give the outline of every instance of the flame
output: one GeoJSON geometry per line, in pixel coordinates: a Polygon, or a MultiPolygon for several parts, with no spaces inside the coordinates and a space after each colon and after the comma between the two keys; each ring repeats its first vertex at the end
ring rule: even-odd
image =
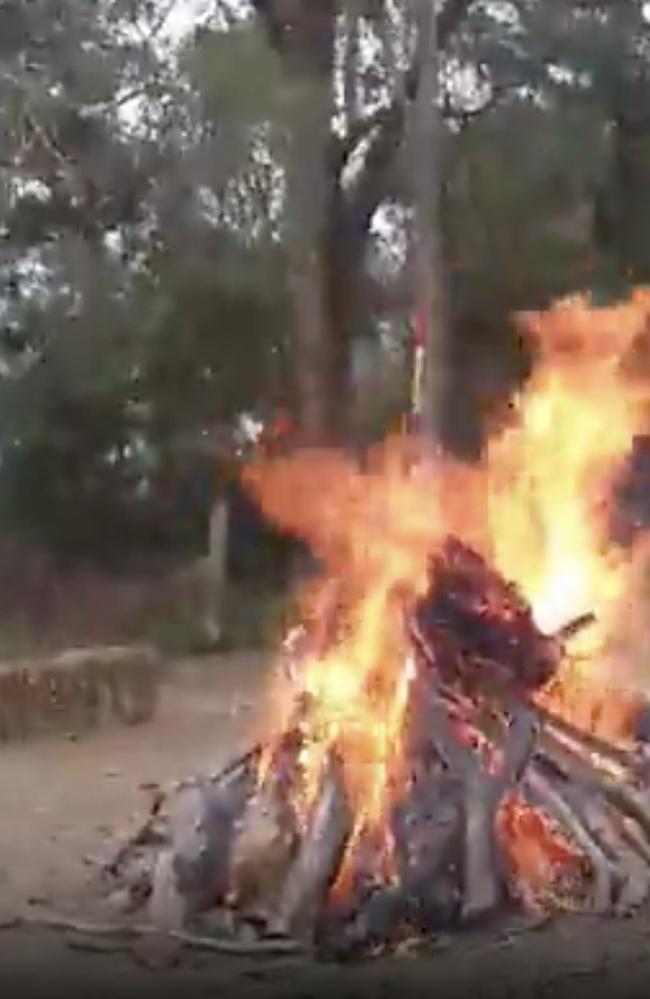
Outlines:
{"type": "Polygon", "coordinates": [[[523,316],[524,329],[536,340],[538,355],[534,374],[514,404],[514,424],[488,442],[486,461],[490,536],[496,564],[505,577],[514,580],[529,599],[540,628],[551,633],[584,613],[595,612],[598,623],[573,641],[565,668],[547,693],[546,701],[572,720],[613,739],[625,731],[630,711],[630,700],[623,690],[612,700],[605,689],[609,684],[607,648],[619,629],[616,618],[625,612],[629,624],[628,598],[634,558],[611,541],[612,495],[636,437],[648,426],[649,384],[635,373],[635,360],[647,341],[650,294],[637,291],[627,304],[592,310],[582,297],[559,303],[547,313],[523,316]]]}
{"type": "MultiPolygon", "coordinates": [[[[650,318],[650,292],[636,292],[626,304],[593,309],[585,298],[562,301],[548,311],[519,317],[526,335],[535,342],[536,358],[533,374],[512,404],[508,425],[491,434],[482,461],[473,467],[442,458],[418,463],[417,441],[391,438],[368,456],[364,469],[341,453],[307,451],[250,465],[243,479],[273,521],[307,540],[326,568],[327,580],[310,591],[302,611],[319,622],[300,654],[299,684],[310,705],[302,724],[302,813],[312,805],[328,756],[334,749],[342,761],[347,790],[355,818],[355,835],[384,829],[394,783],[403,768],[402,737],[411,673],[402,616],[404,605],[424,590],[430,556],[445,535],[453,534],[485,555],[528,598],[540,628],[550,634],[585,612],[594,612],[599,623],[571,643],[566,665],[541,697],[564,715],[608,736],[623,736],[635,691],[615,690],[606,650],[614,641],[629,588],[634,558],[611,541],[612,494],[636,435],[647,427],[650,386],[637,371],[640,347],[645,347],[650,318]]],[[[562,844],[537,822],[532,811],[510,805],[505,823],[517,867],[526,867],[536,890],[547,877],[529,873],[551,862],[562,844]]],[[[285,695],[276,697],[274,724],[280,731],[291,727],[296,677],[290,677],[285,695]]]]}
{"type": "Polygon", "coordinates": [[[572,897],[572,881],[577,883],[581,859],[563,834],[552,826],[539,811],[528,805],[515,795],[511,795],[503,804],[499,812],[497,823],[497,835],[503,844],[511,869],[511,875],[524,903],[534,910],[553,909],[565,904],[564,896],[572,897]]]}
{"type": "MultiPolygon", "coordinates": [[[[416,479],[409,472],[408,442],[398,441],[370,456],[368,468],[362,473],[342,456],[312,452],[248,469],[245,481],[262,497],[265,507],[280,525],[297,530],[311,541],[314,551],[324,559],[336,581],[310,593],[303,616],[313,620],[315,607],[321,623],[330,621],[329,606],[336,604],[336,634],[318,634],[312,639],[318,651],[304,656],[300,674],[300,688],[309,701],[308,731],[301,762],[305,776],[303,805],[306,810],[314,795],[331,748],[343,759],[348,793],[357,819],[355,831],[378,826],[388,805],[389,786],[401,759],[400,732],[410,681],[409,650],[401,619],[404,605],[426,584],[428,554],[444,525],[433,501],[437,487],[435,476],[424,471],[416,479]]],[[[281,718],[275,719],[281,728],[289,726],[293,703],[291,691],[281,701],[281,718]]]]}
{"type": "Polygon", "coordinates": [[[650,296],[638,292],[629,304],[591,311],[582,298],[557,304],[549,313],[526,317],[524,323],[537,342],[539,351],[536,369],[528,385],[515,402],[516,424],[488,443],[487,472],[490,501],[490,532],[497,564],[506,577],[516,580],[531,601],[540,627],[551,633],[582,613],[597,610],[601,616],[615,605],[623,593],[627,562],[609,541],[612,486],[628,455],[634,438],[647,424],[648,386],[631,378],[624,364],[645,333],[650,307],[650,296]]]}

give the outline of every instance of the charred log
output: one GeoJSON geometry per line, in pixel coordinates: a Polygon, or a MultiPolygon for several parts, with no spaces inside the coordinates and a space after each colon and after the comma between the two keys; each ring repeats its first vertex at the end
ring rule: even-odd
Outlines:
{"type": "MultiPolygon", "coordinates": [[[[404,932],[421,934],[490,917],[507,900],[528,901],[524,883],[512,884],[522,864],[521,837],[531,816],[543,826],[548,862],[552,868],[558,844],[568,850],[571,900],[592,912],[627,915],[650,900],[650,783],[639,747],[645,721],[640,712],[636,745],[614,746],[534,703],[535,693],[562,663],[563,642],[592,619],[587,615],[551,637],[538,631],[526,600],[475,552],[451,538],[432,561],[429,590],[405,619],[414,659],[400,741],[400,764],[387,789],[386,812],[378,829],[353,812],[346,785],[347,765],[331,748],[317,793],[307,813],[298,805],[305,787],[301,753],[313,734],[309,725],[315,701],[299,688],[300,670],[290,672],[299,689],[286,731],[271,747],[258,747],[217,776],[183,788],[166,814],[166,829],[152,882],[149,916],[168,933],[178,934],[193,916],[215,906],[228,906],[235,925],[267,935],[300,938],[339,958],[355,956],[397,942],[404,932]]],[[[337,641],[341,622],[333,599],[322,627],[303,635],[305,655],[322,654],[337,641]]],[[[159,842],[163,806],[159,800],[132,847],[159,842]]],[[[124,852],[112,870],[124,864],[124,852]]]]}
{"type": "Polygon", "coordinates": [[[313,935],[319,914],[325,903],[328,891],[338,872],[347,841],[352,831],[352,818],[347,800],[340,762],[333,756],[324,776],[321,790],[296,856],[288,874],[271,921],[271,926],[276,932],[292,934],[301,937],[309,937],[313,935]]]}
{"type": "Polygon", "coordinates": [[[429,590],[416,607],[411,620],[411,634],[424,660],[436,669],[442,682],[449,685],[459,685],[470,693],[491,687],[499,691],[514,686],[524,689],[536,689],[550,680],[561,662],[562,647],[559,641],[540,632],[533,619],[532,610],[514,586],[508,583],[478,554],[455,538],[448,538],[431,562],[429,590]]]}

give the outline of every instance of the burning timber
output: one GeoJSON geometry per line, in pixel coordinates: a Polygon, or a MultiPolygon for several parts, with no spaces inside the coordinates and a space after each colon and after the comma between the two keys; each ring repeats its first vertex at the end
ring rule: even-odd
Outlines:
{"type": "MultiPolygon", "coordinates": [[[[650,781],[644,748],[645,718],[627,748],[598,739],[538,704],[537,696],[561,666],[567,635],[592,623],[588,615],[554,637],[541,633],[523,596],[470,548],[450,537],[431,562],[430,585],[424,597],[402,607],[408,687],[395,769],[386,774],[387,804],[379,822],[360,815],[346,770],[346,752],[334,741],[323,756],[318,785],[306,794],[304,756],[310,749],[313,696],[298,689],[291,723],[273,745],[258,746],[218,775],[179,788],[165,800],[157,800],[145,825],[114,859],[105,874],[131,912],[148,906],[149,919],[162,930],[176,935],[217,922],[224,942],[253,937],[262,952],[273,942],[296,940],[340,956],[364,953],[395,944],[406,935],[421,935],[483,921],[510,905],[580,908],[589,912],[626,916],[645,904],[650,896],[650,781]]],[[[336,642],[337,621],[328,622],[329,642],[336,642]]]]}

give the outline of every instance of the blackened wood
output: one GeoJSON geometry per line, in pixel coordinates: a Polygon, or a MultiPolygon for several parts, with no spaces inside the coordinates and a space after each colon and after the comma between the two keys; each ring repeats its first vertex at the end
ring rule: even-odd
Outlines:
{"type": "Polygon", "coordinates": [[[164,792],[158,792],[154,797],[147,817],[132,835],[125,837],[118,849],[102,867],[102,874],[109,878],[119,880],[140,856],[144,849],[161,847],[168,842],[168,837],[164,818],[161,814],[166,798],[164,792]]]}
{"type": "Polygon", "coordinates": [[[650,704],[645,700],[641,700],[636,710],[632,723],[632,735],[638,746],[647,747],[650,742],[650,704]]]}
{"type": "Polygon", "coordinates": [[[463,896],[462,918],[467,921],[475,920],[494,910],[502,898],[501,866],[498,860],[495,833],[496,812],[503,796],[520,778],[535,748],[539,727],[537,715],[529,705],[510,699],[511,718],[502,749],[501,765],[495,774],[489,773],[469,744],[460,739],[454,728],[446,699],[432,686],[427,701],[426,716],[430,725],[430,739],[447,770],[462,781],[463,896]]]}
{"type": "Polygon", "coordinates": [[[587,628],[597,623],[597,616],[592,612],[588,612],[583,614],[564,625],[554,633],[554,637],[563,644],[571,640],[587,628]]]}
{"type": "Polygon", "coordinates": [[[466,922],[478,919],[493,911],[500,902],[502,894],[496,858],[494,822],[496,810],[491,788],[481,773],[475,773],[465,782],[464,799],[464,846],[462,919],[466,922]]]}
{"type": "Polygon", "coordinates": [[[273,913],[271,924],[277,930],[303,938],[312,937],[318,915],[324,905],[328,890],[336,877],[352,828],[352,818],[346,797],[341,766],[338,760],[332,758],[325,773],[320,793],[309,822],[273,913]]]}
{"type": "Polygon", "coordinates": [[[256,768],[263,751],[262,745],[258,743],[240,756],[227,763],[221,770],[214,774],[210,775],[209,780],[211,784],[220,786],[231,781],[237,779],[245,773],[250,773],[252,769],[256,768]]]}
{"type": "Polygon", "coordinates": [[[650,892],[650,872],[647,865],[631,846],[616,825],[607,803],[602,797],[591,794],[581,794],[575,785],[571,785],[565,794],[574,809],[580,816],[585,826],[612,864],[618,880],[615,911],[619,915],[626,915],[639,909],[647,899],[650,892]]]}
{"type": "Polygon", "coordinates": [[[455,538],[449,537],[431,559],[429,590],[416,606],[410,619],[412,638],[428,661],[433,663],[442,682],[472,691],[491,686],[497,689],[512,686],[533,689],[540,687],[553,676],[561,661],[562,645],[555,637],[543,634],[535,624],[531,608],[516,588],[505,580],[478,554],[455,538]]]}
{"type": "Polygon", "coordinates": [[[449,771],[464,780],[479,767],[477,760],[470,746],[460,741],[454,730],[449,711],[444,699],[440,695],[434,688],[427,699],[427,710],[426,715],[429,726],[429,737],[439,757],[449,771]]]}
{"type": "Polygon", "coordinates": [[[186,788],[179,796],[171,822],[171,850],[178,891],[187,900],[188,915],[203,911],[227,895],[230,882],[230,858],[238,824],[249,800],[255,792],[257,779],[256,756],[251,756],[237,768],[230,770],[222,780],[202,783],[193,788],[186,788]]]}
{"type": "Polygon", "coordinates": [[[500,803],[503,795],[519,781],[536,747],[541,728],[538,716],[534,709],[525,704],[511,701],[509,705],[510,713],[510,721],[501,754],[501,765],[491,783],[492,795],[496,805],[500,803]]]}
{"type": "Polygon", "coordinates": [[[644,834],[638,823],[626,815],[619,815],[619,819],[621,824],[621,831],[626,841],[635,851],[639,855],[650,870],[650,843],[648,839],[644,834]]]}
{"type": "Polygon", "coordinates": [[[584,731],[546,708],[536,705],[535,709],[546,726],[567,738],[578,748],[585,753],[594,754],[606,761],[610,761],[629,770],[634,773],[639,769],[639,756],[634,752],[608,742],[591,733],[584,731]]]}
{"type": "Polygon", "coordinates": [[[466,781],[464,797],[465,809],[464,891],[463,920],[470,921],[479,918],[495,909],[503,896],[501,873],[502,865],[498,862],[495,835],[496,812],[504,794],[520,780],[535,747],[539,726],[534,712],[523,705],[515,705],[502,751],[501,765],[495,775],[487,775],[476,768],[466,781]]]}
{"type": "Polygon", "coordinates": [[[459,871],[463,783],[454,778],[435,774],[420,777],[411,787],[405,800],[393,809],[390,819],[395,851],[397,880],[393,883],[378,885],[357,901],[356,910],[348,913],[347,919],[330,925],[323,936],[326,952],[341,959],[361,955],[383,945],[390,945],[396,938],[396,932],[407,923],[413,930],[423,932],[447,928],[458,922],[461,902],[461,887],[459,871]]]}
{"type": "Polygon", "coordinates": [[[262,748],[258,745],[225,766],[222,770],[206,779],[195,779],[178,783],[169,791],[157,790],[145,820],[132,835],[125,839],[116,852],[102,868],[102,875],[118,882],[130,882],[133,871],[142,872],[149,866],[149,879],[153,879],[157,852],[170,845],[174,834],[171,818],[179,798],[190,793],[210,794],[225,792],[227,787],[234,788],[240,781],[249,782],[255,772],[262,748]],[[151,854],[149,864],[144,863],[147,853],[151,854]]]}
{"type": "Polygon", "coordinates": [[[339,960],[348,960],[362,956],[379,946],[390,944],[396,929],[408,916],[409,908],[407,898],[401,886],[382,886],[371,893],[345,923],[325,923],[319,930],[319,951],[324,956],[339,960]]]}
{"type": "Polygon", "coordinates": [[[650,796],[622,779],[616,778],[587,762],[579,755],[557,739],[553,738],[552,733],[545,732],[537,750],[541,758],[546,760],[569,780],[573,780],[597,793],[601,792],[612,805],[631,818],[641,827],[645,836],[650,838],[650,796]]]}
{"type": "Polygon", "coordinates": [[[228,901],[242,915],[260,922],[265,922],[286,876],[294,850],[296,835],[295,817],[287,804],[285,797],[272,782],[267,782],[249,801],[240,822],[231,851],[231,874],[228,901]]]}
{"type": "Polygon", "coordinates": [[[464,782],[453,776],[434,774],[415,781],[405,802],[393,810],[391,826],[395,847],[400,886],[413,916],[417,915],[420,925],[428,924],[430,928],[442,921],[449,922],[456,918],[461,893],[460,870],[462,859],[461,843],[462,835],[464,782]]]}

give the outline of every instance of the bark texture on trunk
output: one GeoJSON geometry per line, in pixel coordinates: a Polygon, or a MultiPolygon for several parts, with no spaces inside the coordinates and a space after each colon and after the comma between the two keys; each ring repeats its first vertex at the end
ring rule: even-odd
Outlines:
{"type": "Polygon", "coordinates": [[[439,104],[439,48],[438,23],[430,0],[418,0],[416,15],[418,38],[417,46],[418,88],[413,107],[412,126],[413,188],[416,216],[415,267],[416,297],[418,311],[424,326],[425,352],[424,386],[421,417],[423,434],[429,447],[436,448],[442,437],[448,342],[448,322],[441,236],[440,206],[442,178],[441,150],[442,126],[439,104]]]}
{"type": "Polygon", "coordinates": [[[327,272],[323,254],[328,202],[328,154],[333,106],[333,75],[336,21],[335,5],[329,0],[296,0],[286,3],[257,3],[258,12],[265,20],[271,42],[282,57],[285,69],[287,205],[287,251],[292,313],[296,408],[304,442],[312,444],[326,443],[332,434],[331,340],[327,302],[327,272]]]}
{"type": "Polygon", "coordinates": [[[325,83],[315,82],[294,96],[287,169],[289,229],[288,248],[292,303],[297,405],[300,425],[309,442],[318,443],[329,434],[329,404],[328,365],[329,332],[327,325],[325,271],[322,250],[322,235],[325,222],[326,191],[325,154],[329,132],[329,103],[325,83]]]}
{"type": "Polygon", "coordinates": [[[289,223],[288,248],[293,310],[296,407],[304,438],[312,444],[345,439],[350,413],[351,340],[370,312],[366,295],[365,251],[372,218],[392,187],[399,153],[403,149],[407,122],[414,101],[418,104],[417,117],[422,124],[414,152],[417,174],[418,203],[422,202],[422,247],[420,268],[421,308],[432,317],[428,339],[427,396],[429,403],[426,419],[429,436],[437,438],[444,369],[440,362],[446,327],[438,212],[441,177],[437,131],[438,49],[443,49],[464,19],[472,0],[447,0],[436,16],[433,2],[420,2],[420,54],[406,70],[387,72],[393,95],[379,110],[365,114],[356,106],[355,73],[359,49],[358,16],[365,8],[352,0],[343,5],[331,0],[253,0],[256,12],[284,66],[290,93],[287,166],[289,223]],[[345,98],[344,135],[333,132],[336,40],[342,13],[348,39],[343,68],[345,98]],[[344,177],[352,160],[355,164],[354,179],[344,177]]]}

